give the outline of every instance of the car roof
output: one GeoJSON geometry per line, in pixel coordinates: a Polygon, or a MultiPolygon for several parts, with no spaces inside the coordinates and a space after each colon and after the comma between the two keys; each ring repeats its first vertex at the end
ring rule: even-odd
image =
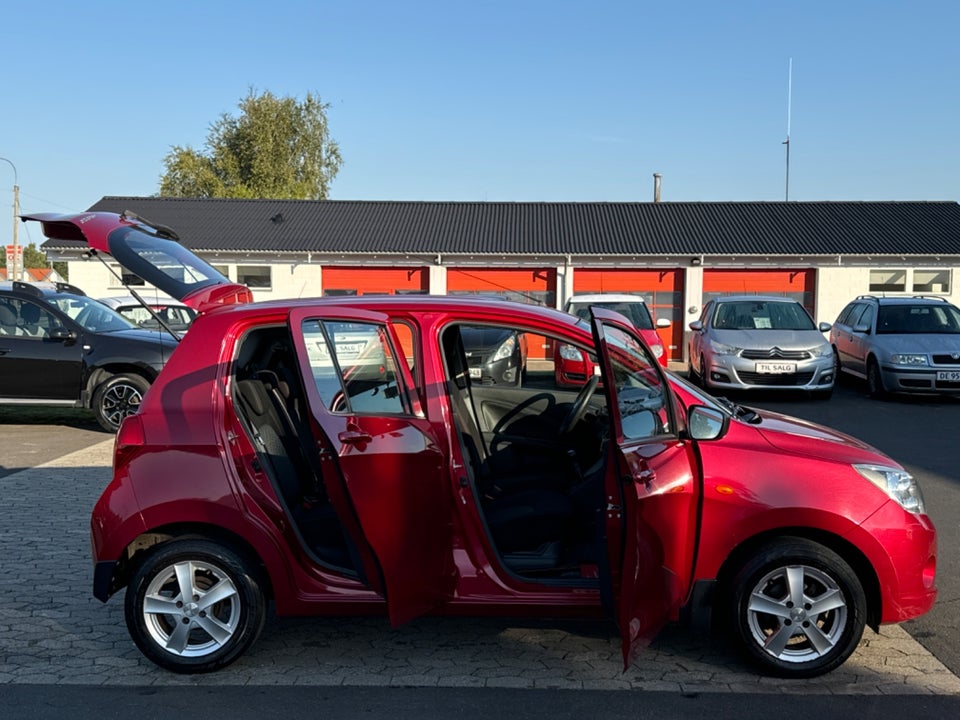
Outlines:
{"type": "MultiPolygon", "coordinates": [[[[131,305],[141,306],[139,301],[132,295],[121,295],[119,296],[111,296],[98,298],[98,301],[114,308],[131,305]]],[[[183,303],[166,295],[160,296],[147,293],[141,293],[141,296],[148,305],[156,305],[189,307],[183,303]]]]}
{"type": "Polygon", "coordinates": [[[580,321],[576,317],[553,308],[501,299],[492,299],[474,296],[426,295],[370,295],[366,296],[342,296],[268,300],[210,308],[209,313],[218,315],[222,313],[260,315],[264,312],[274,312],[300,308],[312,308],[320,310],[324,308],[351,308],[388,313],[403,312],[413,314],[430,312],[451,313],[467,313],[477,322],[487,321],[492,323],[516,321],[522,324],[545,322],[577,325],[580,321]]]}
{"type": "Polygon", "coordinates": [[[874,301],[879,304],[888,305],[909,304],[914,305],[919,304],[942,305],[951,305],[947,299],[940,296],[884,296],[862,295],[855,299],[859,301],[874,301]]]}
{"type": "Polygon", "coordinates": [[[772,296],[762,295],[744,294],[742,295],[728,295],[715,298],[714,301],[719,304],[725,302],[778,302],[795,304],[799,304],[797,300],[781,296],[772,296]]]}
{"type": "Polygon", "coordinates": [[[575,294],[568,299],[567,304],[576,303],[629,302],[646,303],[642,296],[625,293],[591,293],[589,294],[575,294]]]}
{"type": "Polygon", "coordinates": [[[0,291],[14,293],[26,294],[35,297],[42,297],[51,294],[65,294],[86,295],[83,291],[78,288],[67,283],[6,281],[0,281],[0,291]]]}

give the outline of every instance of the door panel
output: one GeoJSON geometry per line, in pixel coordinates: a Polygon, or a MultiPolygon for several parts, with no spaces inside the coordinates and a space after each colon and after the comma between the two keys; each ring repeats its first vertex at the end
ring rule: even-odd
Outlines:
{"type": "Polygon", "coordinates": [[[614,608],[621,631],[625,666],[668,620],[676,618],[681,605],[689,594],[698,535],[701,483],[691,441],[679,439],[673,398],[661,368],[628,326],[620,324],[612,314],[595,309],[593,328],[603,372],[603,384],[608,396],[615,459],[606,478],[608,555],[614,608]]]}
{"type": "Polygon", "coordinates": [[[456,580],[453,556],[452,500],[445,453],[438,444],[429,420],[415,415],[413,402],[407,401],[409,374],[396,334],[388,327],[385,315],[341,307],[322,313],[303,307],[291,312],[290,321],[310,408],[313,429],[322,458],[337,467],[324,475],[335,480],[329,490],[332,504],[357,547],[369,584],[386,598],[391,622],[398,625],[437,607],[452,597],[456,580]],[[371,365],[362,355],[352,360],[347,358],[366,328],[376,331],[383,353],[382,362],[371,365]],[[342,342],[325,328],[342,327],[348,323],[358,332],[342,342]],[[308,348],[307,333],[313,346],[308,348]]]}
{"type": "Polygon", "coordinates": [[[76,403],[80,397],[83,372],[83,343],[58,340],[50,337],[51,329],[62,327],[61,319],[38,304],[24,300],[4,299],[2,305],[5,314],[15,323],[0,329],[0,397],[21,400],[41,400],[59,403],[76,403]],[[28,316],[35,321],[32,325],[26,323],[23,318],[28,316]]]}

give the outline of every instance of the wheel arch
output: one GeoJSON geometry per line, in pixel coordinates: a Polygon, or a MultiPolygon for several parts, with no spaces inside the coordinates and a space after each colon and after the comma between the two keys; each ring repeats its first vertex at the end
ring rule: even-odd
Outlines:
{"type": "Polygon", "coordinates": [[[831,550],[848,563],[861,582],[867,603],[867,625],[877,632],[882,615],[882,596],[878,576],[867,556],[853,543],[833,533],[815,528],[799,526],[773,529],[758,534],[744,540],[731,551],[718,571],[711,610],[711,618],[715,626],[723,610],[723,599],[731,597],[731,584],[738,571],[748,559],[762,547],[779,540],[798,538],[814,542],[831,550]]]}
{"type": "Polygon", "coordinates": [[[140,376],[151,386],[159,375],[153,369],[145,366],[131,363],[111,363],[92,369],[88,376],[85,384],[83,401],[86,408],[91,409],[94,395],[97,388],[111,378],[121,374],[128,374],[140,376]]]}
{"type": "Polygon", "coordinates": [[[240,535],[221,526],[197,522],[173,524],[150,529],[136,537],[128,544],[115,563],[111,574],[108,595],[112,595],[126,586],[137,570],[155,549],[171,542],[183,540],[205,540],[224,545],[250,562],[250,566],[267,597],[272,599],[274,595],[273,581],[262,557],[255,547],[240,535]]]}

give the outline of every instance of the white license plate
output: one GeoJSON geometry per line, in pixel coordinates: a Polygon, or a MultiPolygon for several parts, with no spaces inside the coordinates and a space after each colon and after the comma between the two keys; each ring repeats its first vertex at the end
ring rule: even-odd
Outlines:
{"type": "Polygon", "coordinates": [[[469,370],[469,376],[473,379],[477,379],[481,378],[481,368],[477,367],[470,367],[469,370]]]}
{"type": "Polygon", "coordinates": [[[337,352],[341,355],[347,356],[359,354],[363,349],[367,343],[360,342],[362,343],[342,343],[337,345],[337,352]]]}
{"type": "Polygon", "coordinates": [[[769,374],[787,374],[796,372],[796,363],[772,362],[758,362],[755,367],[756,373],[769,374]]]}
{"type": "Polygon", "coordinates": [[[960,370],[953,370],[951,371],[937,371],[936,376],[936,381],[955,382],[960,382],[960,370]]]}

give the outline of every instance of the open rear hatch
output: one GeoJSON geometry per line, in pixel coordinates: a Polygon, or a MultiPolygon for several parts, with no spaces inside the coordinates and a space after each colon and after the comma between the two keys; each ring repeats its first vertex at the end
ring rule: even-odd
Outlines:
{"type": "Polygon", "coordinates": [[[22,221],[39,221],[45,236],[52,239],[84,242],[92,253],[109,255],[126,270],[171,296],[200,312],[215,306],[247,303],[253,300],[252,292],[247,286],[234,283],[181,244],[175,232],[169,228],[151,223],[131,213],[89,212],[74,215],[46,214],[21,215],[22,221]]]}

